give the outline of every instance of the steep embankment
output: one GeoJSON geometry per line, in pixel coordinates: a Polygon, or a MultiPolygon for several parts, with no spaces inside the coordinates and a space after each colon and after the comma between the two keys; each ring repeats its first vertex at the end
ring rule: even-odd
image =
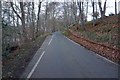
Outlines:
{"type": "Polygon", "coordinates": [[[116,16],[110,16],[103,19],[98,19],[96,22],[95,26],[93,26],[92,21],[86,23],[84,27],[85,27],[84,30],[81,26],[77,25],[71,26],[67,32],[66,32],[68,37],[76,42],[93,51],[113,61],[118,63],[120,59],[120,47],[119,34],[118,36],[119,32],[120,31],[118,31],[120,27],[118,23],[119,19],[118,21],[118,15],[114,15],[116,16]]]}

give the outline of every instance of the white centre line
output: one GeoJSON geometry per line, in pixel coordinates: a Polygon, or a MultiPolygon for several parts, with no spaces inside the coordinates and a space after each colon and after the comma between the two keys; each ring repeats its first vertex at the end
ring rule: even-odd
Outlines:
{"type": "Polygon", "coordinates": [[[41,60],[45,52],[44,50],[43,52],[36,63],[27,77],[29,79],[35,70],[38,64],[41,60]]]}
{"type": "Polygon", "coordinates": [[[52,38],[48,44],[49,46],[50,44],[52,40],[52,38]]]}

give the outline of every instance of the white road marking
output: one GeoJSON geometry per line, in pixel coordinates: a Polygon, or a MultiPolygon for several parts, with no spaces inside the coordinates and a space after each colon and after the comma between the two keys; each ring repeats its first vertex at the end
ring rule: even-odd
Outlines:
{"type": "Polygon", "coordinates": [[[53,35],[51,39],[48,44],[49,46],[53,38],[53,35]]]}
{"type": "Polygon", "coordinates": [[[53,39],[51,39],[48,44],[49,46],[52,40],[53,39]]]}
{"type": "Polygon", "coordinates": [[[81,46],[79,44],[68,38],[64,36],[66,38],[73,43],[79,46],[81,46]]]}
{"type": "Polygon", "coordinates": [[[45,52],[44,50],[43,52],[34,66],[31,71],[28,75],[27,78],[29,79],[35,70],[38,64],[41,60],[45,52]]]}
{"type": "Polygon", "coordinates": [[[118,66],[118,64],[102,56],[98,54],[95,54],[98,56],[109,62],[114,64],[118,66]]]}
{"type": "MultiPolygon", "coordinates": [[[[100,55],[96,53],[96,55],[102,58],[107,61],[116,65],[120,65],[116,63],[100,55]]],[[[79,44],[73,41],[65,36],[63,36],[73,43],[79,46],[81,46],[79,44]]]]}

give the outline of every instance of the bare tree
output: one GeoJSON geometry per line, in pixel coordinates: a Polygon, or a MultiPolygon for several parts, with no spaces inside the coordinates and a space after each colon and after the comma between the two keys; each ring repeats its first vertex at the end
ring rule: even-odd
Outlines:
{"type": "MultiPolygon", "coordinates": [[[[32,2],[32,25],[31,29],[32,35],[32,39],[35,39],[35,34],[36,36],[35,31],[35,15],[34,11],[35,13],[34,8],[34,2],[32,2]]],[[[37,30],[38,32],[38,28],[37,26],[37,30]]]]}
{"type": "Polygon", "coordinates": [[[85,15],[84,12],[84,2],[82,1],[78,2],[77,2],[79,9],[79,14],[81,26],[84,26],[85,15]]]}
{"type": "Polygon", "coordinates": [[[1,26],[2,18],[2,5],[0,0],[0,28],[1,30],[1,26]]]}
{"type": "Polygon", "coordinates": [[[94,14],[94,18],[95,17],[97,21],[99,14],[99,13],[97,9],[97,4],[98,6],[97,2],[98,1],[95,2],[96,10],[94,14]]]}
{"type": "Polygon", "coordinates": [[[89,0],[86,0],[87,3],[86,8],[86,20],[87,22],[88,10],[88,6],[89,0]]]}
{"type": "Polygon", "coordinates": [[[76,2],[72,2],[71,7],[72,11],[71,9],[73,16],[71,15],[73,18],[74,16],[73,20],[75,24],[77,21],[77,9],[76,2]]]}
{"type": "MultiPolygon", "coordinates": [[[[2,28],[2,24],[1,26],[2,22],[2,5],[0,0],[0,32],[2,28]]],[[[1,38],[1,37],[0,36],[0,38],[1,38]]]]}
{"type": "Polygon", "coordinates": [[[91,0],[92,5],[93,9],[93,16],[92,14],[93,18],[93,26],[95,26],[95,17],[94,19],[95,11],[95,4],[94,0],[91,0]]]}
{"type": "Polygon", "coordinates": [[[48,2],[46,2],[46,6],[45,13],[45,17],[44,21],[45,19],[44,24],[44,28],[48,27],[47,26],[47,22],[48,10],[48,2]]]}
{"type": "Polygon", "coordinates": [[[116,0],[115,1],[115,15],[117,15],[117,4],[116,0]]]}
{"type": "Polygon", "coordinates": [[[31,16],[30,9],[31,11],[30,5],[31,7],[31,2],[28,2],[26,8],[27,6],[27,20],[26,18],[27,22],[26,20],[28,27],[29,25],[29,24],[31,21],[30,14],[31,16]]]}
{"type": "MultiPolygon", "coordinates": [[[[50,32],[51,31],[52,32],[56,31],[56,26],[55,28],[56,24],[56,20],[57,6],[60,4],[56,2],[51,2],[47,5],[46,6],[47,8],[45,9],[47,9],[45,13],[45,18],[47,18],[47,24],[50,26],[46,26],[51,28],[50,32]]],[[[47,28],[45,26],[44,30],[45,28],[45,32],[47,28]]]]}
{"type": "MultiPolygon", "coordinates": [[[[2,5],[0,0],[0,51],[2,54],[2,5]]],[[[1,62],[2,61],[2,57],[0,57],[1,62]]],[[[0,67],[0,70],[3,71],[1,69],[3,68],[0,67]]],[[[1,75],[2,75],[2,73],[1,71],[0,74],[1,75]]],[[[3,64],[1,63],[0,63],[1,66],[3,64]]],[[[0,78],[1,80],[2,78],[2,76],[0,78]]]]}
{"type": "Polygon", "coordinates": [[[68,4],[64,2],[63,6],[64,10],[63,12],[64,20],[63,19],[64,23],[64,27],[66,27],[68,25],[68,21],[67,16],[68,18],[68,13],[67,6],[66,5],[68,4]]]}
{"type": "Polygon", "coordinates": [[[37,22],[36,33],[35,31],[36,35],[38,33],[38,29],[40,21],[40,17],[41,5],[42,2],[39,0],[38,10],[37,17],[37,22]]]}
{"type": "Polygon", "coordinates": [[[101,15],[102,19],[105,15],[106,11],[106,6],[107,0],[105,0],[103,9],[102,7],[102,3],[101,0],[98,0],[98,3],[101,15]]]}
{"type": "Polygon", "coordinates": [[[9,2],[11,3],[11,6],[14,12],[17,16],[18,17],[19,17],[22,23],[22,30],[23,42],[26,42],[27,40],[27,35],[25,27],[25,17],[24,4],[23,2],[20,2],[21,15],[21,16],[18,14],[13,5],[13,2],[9,2]]]}

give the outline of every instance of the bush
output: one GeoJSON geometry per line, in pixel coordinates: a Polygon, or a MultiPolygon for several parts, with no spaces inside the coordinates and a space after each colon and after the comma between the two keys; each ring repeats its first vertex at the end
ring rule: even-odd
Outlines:
{"type": "Polygon", "coordinates": [[[110,12],[109,16],[113,16],[115,14],[111,13],[110,12]]]}
{"type": "Polygon", "coordinates": [[[104,35],[100,36],[97,36],[97,42],[108,42],[109,40],[109,35],[104,35]]]}
{"type": "Polygon", "coordinates": [[[93,40],[96,40],[97,36],[98,35],[94,32],[89,32],[87,33],[88,37],[89,38],[93,40]]]}
{"type": "Polygon", "coordinates": [[[87,32],[87,35],[84,34],[86,33],[83,34],[85,37],[97,42],[108,42],[109,40],[109,36],[110,35],[106,34],[99,36],[94,32],[87,32]]]}

